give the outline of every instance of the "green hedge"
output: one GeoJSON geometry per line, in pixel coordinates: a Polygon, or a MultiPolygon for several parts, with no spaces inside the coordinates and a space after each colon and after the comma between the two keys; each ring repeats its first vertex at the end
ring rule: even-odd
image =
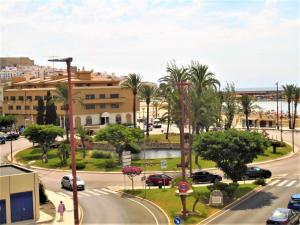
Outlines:
{"type": "Polygon", "coordinates": [[[91,155],[91,158],[98,158],[96,159],[101,158],[105,158],[110,159],[112,158],[112,154],[110,153],[105,152],[97,150],[94,150],[91,155]]]}

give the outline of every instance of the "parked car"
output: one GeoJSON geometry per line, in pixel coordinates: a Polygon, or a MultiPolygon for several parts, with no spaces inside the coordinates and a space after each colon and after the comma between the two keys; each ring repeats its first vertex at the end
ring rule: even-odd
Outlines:
{"type": "Polygon", "coordinates": [[[154,119],[153,122],[153,128],[161,128],[162,126],[162,125],[159,119],[154,119]]]}
{"type": "MultiPolygon", "coordinates": [[[[67,175],[63,177],[61,181],[61,186],[62,188],[66,188],[70,190],[73,190],[73,176],[71,175],[67,175]]],[[[84,190],[85,188],[85,182],[79,177],[77,177],[77,187],[78,191],[80,189],[84,190]]]]}
{"type": "Polygon", "coordinates": [[[297,225],[299,224],[300,214],[295,211],[291,209],[282,208],[278,208],[274,210],[266,222],[267,225],[289,225],[297,225]]]}
{"type": "Polygon", "coordinates": [[[196,172],[192,174],[192,178],[193,182],[197,183],[204,182],[211,182],[209,183],[220,182],[222,179],[222,177],[216,174],[213,174],[206,171],[198,171],[200,172],[196,172]]]}
{"type": "Polygon", "coordinates": [[[260,178],[270,178],[272,174],[270,170],[263,169],[258,167],[248,167],[246,172],[243,176],[242,179],[244,180],[260,178]]]}
{"type": "Polygon", "coordinates": [[[5,144],[6,142],[6,137],[3,135],[1,135],[0,138],[0,142],[1,144],[5,144]]]}
{"type": "Polygon", "coordinates": [[[6,134],[6,140],[17,140],[19,137],[19,133],[17,132],[9,132],[7,133],[6,134]]]}
{"type": "Polygon", "coordinates": [[[291,197],[290,201],[289,199],[288,208],[291,209],[292,209],[299,212],[300,214],[300,194],[293,194],[291,197]]]}
{"type": "Polygon", "coordinates": [[[146,184],[150,186],[161,185],[170,185],[171,181],[172,181],[172,177],[169,176],[164,174],[155,174],[148,176],[148,178],[146,180],[146,184]]]}

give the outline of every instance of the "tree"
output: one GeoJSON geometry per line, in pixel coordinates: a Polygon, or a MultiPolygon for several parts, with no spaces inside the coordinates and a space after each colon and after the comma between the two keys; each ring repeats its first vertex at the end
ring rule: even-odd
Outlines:
{"type": "Polygon", "coordinates": [[[133,178],[136,176],[141,174],[143,170],[141,169],[143,168],[132,166],[126,166],[128,167],[124,167],[122,170],[123,174],[128,176],[132,183],[132,190],[134,190],[134,185],[133,178]]]}
{"type": "Polygon", "coordinates": [[[50,91],[47,91],[46,104],[45,122],[45,124],[48,124],[59,125],[58,116],[57,117],[56,107],[52,98],[50,91]]]}
{"type": "Polygon", "coordinates": [[[38,99],[37,114],[37,124],[41,124],[40,125],[45,123],[45,117],[44,112],[45,114],[45,109],[44,100],[41,98],[38,99]]]}
{"type": "Polygon", "coordinates": [[[205,159],[214,161],[221,170],[234,182],[236,182],[241,179],[245,172],[247,168],[246,164],[252,162],[258,155],[263,153],[265,149],[269,146],[269,141],[261,134],[257,132],[239,131],[232,129],[227,130],[202,133],[196,136],[193,145],[193,149],[196,153],[196,154],[201,156],[205,159]]]}
{"type": "Polygon", "coordinates": [[[83,154],[83,158],[87,157],[86,156],[86,153],[85,140],[87,136],[87,131],[84,126],[79,126],[77,127],[76,128],[76,133],[77,135],[80,139],[82,146],[83,154]]]}
{"type": "Polygon", "coordinates": [[[145,99],[147,107],[147,111],[146,128],[146,135],[149,136],[149,108],[151,100],[151,98],[154,98],[156,96],[157,92],[157,88],[155,86],[148,84],[143,84],[140,89],[140,94],[141,98],[145,99]]]}
{"type": "Polygon", "coordinates": [[[122,162],[122,153],[126,145],[132,143],[137,143],[138,141],[139,140],[143,138],[143,131],[138,128],[130,128],[123,125],[115,124],[113,124],[99,130],[96,135],[95,138],[96,141],[106,141],[113,146],[114,146],[118,155],[119,163],[120,165],[122,162]]]}
{"type": "Polygon", "coordinates": [[[293,98],[294,104],[294,111],[293,120],[292,129],[295,129],[296,120],[297,116],[297,110],[298,104],[300,101],[300,87],[296,87],[295,85],[294,90],[293,98]]]}
{"type": "Polygon", "coordinates": [[[133,124],[135,128],[136,126],[136,97],[138,93],[141,86],[142,78],[139,74],[136,74],[132,73],[127,76],[125,82],[120,85],[124,88],[130,88],[132,92],[133,96],[133,124]]]}
{"type": "Polygon", "coordinates": [[[225,88],[224,101],[224,112],[226,116],[227,120],[226,119],[225,129],[230,129],[232,125],[232,122],[234,118],[235,113],[237,112],[237,108],[238,108],[236,99],[235,94],[235,87],[233,83],[227,83],[225,88]]]}
{"type": "Polygon", "coordinates": [[[59,158],[61,162],[61,166],[63,166],[67,165],[67,160],[69,155],[70,149],[70,145],[65,143],[61,143],[63,144],[60,144],[57,150],[57,155],[59,158]]]}
{"type": "Polygon", "coordinates": [[[16,121],[16,117],[12,115],[7,115],[5,116],[0,116],[0,126],[6,127],[8,126],[12,126],[12,123],[13,125],[16,121]]]}
{"type": "Polygon", "coordinates": [[[246,94],[247,95],[242,95],[240,101],[241,107],[242,105],[242,110],[245,115],[246,119],[246,124],[247,130],[250,130],[249,125],[249,119],[248,119],[251,112],[255,106],[253,105],[254,101],[254,99],[250,96],[246,94]]]}
{"type": "Polygon", "coordinates": [[[48,158],[47,154],[51,144],[55,142],[55,140],[58,136],[62,137],[64,133],[63,129],[57,126],[51,125],[46,125],[32,124],[34,125],[30,125],[25,129],[23,134],[28,140],[39,144],[42,151],[42,158],[43,162],[48,163],[48,158]]]}
{"type": "Polygon", "coordinates": [[[295,85],[291,84],[287,84],[282,86],[284,90],[285,95],[288,103],[288,115],[289,125],[289,129],[292,129],[292,123],[291,119],[292,121],[291,112],[291,103],[292,101],[295,88],[295,85]]]}

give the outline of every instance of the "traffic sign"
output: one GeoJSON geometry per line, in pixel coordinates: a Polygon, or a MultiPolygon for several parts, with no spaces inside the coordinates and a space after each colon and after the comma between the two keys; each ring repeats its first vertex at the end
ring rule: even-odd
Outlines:
{"type": "Polygon", "coordinates": [[[166,169],[167,167],[167,160],[161,160],[161,169],[166,169]]]}
{"type": "Polygon", "coordinates": [[[190,185],[185,181],[181,181],[178,186],[178,189],[180,193],[187,193],[189,191],[190,187],[190,185]]]}
{"type": "Polygon", "coordinates": [[[181,220],[180,217],[175,217],[174,220],[174,224],[176,225],[180,225],[181,224],[181,220]]]}

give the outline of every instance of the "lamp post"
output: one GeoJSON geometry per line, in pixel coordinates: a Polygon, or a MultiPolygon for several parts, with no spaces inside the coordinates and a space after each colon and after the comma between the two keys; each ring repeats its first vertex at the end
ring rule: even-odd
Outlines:
{"type": "Polygon", "coordinates": [[[47,61],[56,62],[66,62],[67,66],[68,82],[68,98],[69,114],[70,138],[71,150],[72,166],[73,186],[73,196],[74,216],[74,223],[75,225],[79,225],[78,205],[77,184],[76,168],[75,147],[74,131],[73,120],[72,97],[72,91],[71,74],[70,69],[72,60],[73,60],[70,56],[69,58],[59,59],[50,59],[47,61]]]}
{"type": "Polygon", "coordinates": [[[278,104],[279,94],[278,86],[278,82],[276,82],[276,84],[277,90],[276,88],[277,92],[277,99],[276,97],[277,101],[276,100],[277,104],[277,121],[276,119],[277,123],[276,121],[276,127],[278,131],[279,129],[279,115],[278,110],[279,112],[278,108],[278,104]]]}
{"type": "MultiPolygon", "coordinates": [[[[13,162],[12,151],[13,146],[12,145],[12,126],[13,122],[11,120],[10,129],[10,158],[11,164],[13,162]]],[[[8,102],[8,106],[9,114],[10,116],[10,106],[11,106],[10,102],[8,102]]]]}

